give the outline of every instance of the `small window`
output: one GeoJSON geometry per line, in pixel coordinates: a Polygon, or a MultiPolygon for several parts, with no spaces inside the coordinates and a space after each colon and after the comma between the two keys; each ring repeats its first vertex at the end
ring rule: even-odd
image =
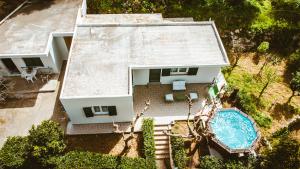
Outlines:
{"type": "Polygon", "coordinates": [[[184,75],[188,74],[188,68],[172,68],[171,71],[171,75],[184,75]]]}
{"type": "Polygon", "coordinates": [[[23,58],[24,61],[27,67],[43,67],[44,66],[40,58],[23,58]]]}
{"type": "Polygon", "coordinates": [[[93,106],[94,114],[95,115],[109,115],[108,106],[100,106],[102,107],[98,106],[93,106]]]}

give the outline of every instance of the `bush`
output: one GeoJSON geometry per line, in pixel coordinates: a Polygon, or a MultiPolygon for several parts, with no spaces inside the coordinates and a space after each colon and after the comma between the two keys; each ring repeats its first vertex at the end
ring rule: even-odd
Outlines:
{"type": "Polygon", "coordinates": [[[183,169],[186,168],[187,158],[188,160],[184,147],[184,142],[183,138],[179,137],[171,137],[172,154],[175,166],[179,168],[179,169],[183,169]]]}
{"type": "Polygon", "coordinates": [[[204,169],[222,169],[223,167],[223,162],[217,158],[213,156],[205,156],[200,159],[200,164],[199,168],[204,169]]]}
{"type": "Polygon", "coordinates": [[[224,164],[224,169],[248,169],[243,163],[239,161],[236,161],[232,160],[234,161],[229,161],[225,163],[224,164]]]}
{"type": "Polygon", "coordinates": [[[28,141],[26,137],[23,137],[17,136],[15,137],[9,137],[4,144],[1,150],[0,151],[0,168],[20,168],[24,166],[26,162],[28,153],[28,141]]]}
{"type": "Polygon", "coordinates": [[[269,128],[271,126],[272,122],[272,118],[268,116],[263,113],[259,112],[258,112],[251,114],[251,115],[258,125],[262,127],[269,128]]]}
{"type": "Polygon", "coordinates": [[[254,96],[249,93],[242,90],[240,90],[237,95],[238,103],[239,108],[243,111],[249,114],[254,113],[258,112],[257,111],[256,100],[254,96]]]}
{"type": "Polygon", "coordinates": [[[153,119],[148,118],[143,120],[142,128],[143,134],[144,154],[146,159],[147,165],[150,169],[152,169],[156,168],[155,154],[155,150],[154,133],[154,124],[153,119]]]}
{"type": "Polygon", "coordinates": [[[117,156],[106,155],[97,153],[89,152],[72,151],[65,154],[65,155],[61,157],[56,160],[56,168],[59,169],[74,169],[72,168],[81,169],[93,169],[97,168],[98,169],[147,169],[146,160],[142,158],[117,157],[117,156]]]}
{"type": "Polygon", "coordinates": [[[267,150],[261,158],[260,167],[260,168],[265,169],[277,169],[281,168],[288,169],[293,169],[300,168],[300,146],[299,142],[288,137],[284,137],[280,139],[279,143],[274,146],[272,150],[267,150]]]}
{"type": "Polygon", "coordinates": [[[149,167],[146,164],[146,160],[142,158],[136,158],[122,157],[120,163],[118,167],[118,169],[146,169],[149,167]]]}
{"type": "Polygon", "coordinates": [[[103,169],[116,169],[118,164],[117,160],[118,161],[116,156],[97,154],[99,153],[86,152],[73,151],[66,153],[64,156],[60,157],[57,161],[57,169],[74,169],[72,168],[81,169],[92,169],[96,168],[103,169]]]}
{"type": "Polygon", "coordinates": [[[49,160],[53,157],[55,157],[61,155],[64,151],[66,146],[63,140],[63,133],[58,123],[49,120],[47,121],[43,121],[42,124],[36,127],[34,125],[29,131],[28,142],[30,146],[30,148],[31,156],[39,163],[45,166],[49,165],[49,160]]]}

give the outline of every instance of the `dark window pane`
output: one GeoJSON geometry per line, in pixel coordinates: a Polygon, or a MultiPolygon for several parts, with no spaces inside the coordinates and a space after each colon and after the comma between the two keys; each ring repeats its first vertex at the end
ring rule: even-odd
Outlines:
{"type": "Polygon", "coordinates": [[[101,106],[102,110],[102,112],[110,112],[108,110],[108,106],[101,106]]]}
{"type": "Polygon", "coordinates": [[[117,114],[116,106],[108,106],[109,115],[112,116],[116,116],[117,114]]]}
{"type": "Polygon", "coordinates": [[[92,111],[92,107],[83,107],[83,111],[84,111],[86,117],[93,117],[94,115],[92,111]]]}
{"type": "Polygon", "coordinates": [[[101,111],[99,106],[93,106],[95,112],[100,112],[101,111]]]}
{"type": "Polygon", "coordinates": [[[44,66],[40,58],[23,58],[24,61],[27,67],[37,67],[38,66],[43,67],[44,66]]]}
{"type": "Polygon", "coordinates": [[[197,75],[198,69],[199,68],[189,68],[188,73],[188,75],[197,75]]]}
{"type": "Polygon", "coordinates": [[[171,69],[162,69],[162,76],[170,76],[170,73],[171,69]]]}

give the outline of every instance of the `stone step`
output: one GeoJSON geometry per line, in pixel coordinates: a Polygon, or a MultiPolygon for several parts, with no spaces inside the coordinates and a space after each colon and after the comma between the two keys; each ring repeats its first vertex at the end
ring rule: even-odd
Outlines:
{"type": "Polygon", "coordinates": [[[159,145],[155,146],[155,149],[158,150],[165,149],[169,149],[169,148],[168,144],[162,144],[164,145],[159,145]]]}
{"type": "Polygon", "coordinates": [[[161,135],[157,136],[154,136],[154,140],[168,140],[168,136],[166,135],[161,135]]]}
{"type": "Polygon", "coordinates": [[[168,159],[169,158],[169,154],[158,154],[157,156],[156,154],[156,159],[168,159]]]}
{"type": "Polygon", "coordinates": [[[167,140],[156,140],[155,143],[155,145],[168,145],[169,143],[169,141],[167,140]]]}
{"type": "Polygon", "coordinates": [[[169,127],[165,125],[161,126],[154,126],[154,131],[160,131],[169,130],[169,127]]]}
{"type": "Polygon", "coordinates": [[[165,149],[163,150],[156,150],[155,153],[156,155],[169,154],[168,148],[167,150],[165,149]]]}
{"type": "Polygon", "coordinates": [[[162,132],[164,131],[154,131],[154,136],[160,135],[164,135],[166,134],[162,132]]]}

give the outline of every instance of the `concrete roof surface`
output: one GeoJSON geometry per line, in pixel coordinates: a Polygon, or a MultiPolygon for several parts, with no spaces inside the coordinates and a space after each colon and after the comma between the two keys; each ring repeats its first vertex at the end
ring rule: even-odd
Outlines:
{"type": "Polygon", "coordinates": [[[33,3],[25,5],[1,25],[0,26],[0,30],[1,34],[0,39],[0,54],[26,54],[43,53],[45,52],[50,33],[53,32],[73,32],[75,25],[77,14],[82,0],[54,0],[52,1],[46,1],[37,3],[33,3]]]}
{"type": "Polygon", "coordinates": [[[201,66],[205,65],[214,66],[222,66],[228,64],[227,56],[223,48],[216,31],[213,22],[162,22],[158,23],[116,24],[103,24],[99,22],[99,24],[87,24],[77,26],[77,30],[73,40],[73,46],[70,57],[67,73],[65,79],[65,86],[62,96],[70,97],[77,96],[102,96],[129,95],[129,66],[137,68],[149,67],[201,66]]]}

